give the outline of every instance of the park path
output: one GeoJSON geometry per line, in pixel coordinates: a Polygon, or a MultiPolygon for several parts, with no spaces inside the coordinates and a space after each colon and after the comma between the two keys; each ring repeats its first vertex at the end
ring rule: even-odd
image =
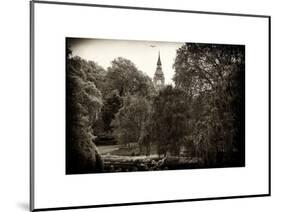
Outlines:
{"type": "Polygon", "coordinates": [[[104,155],[112,152],[119,149],[121,145],[105,145],[101,146],[97,146],[98,150],[101,155],[104,155]]]}

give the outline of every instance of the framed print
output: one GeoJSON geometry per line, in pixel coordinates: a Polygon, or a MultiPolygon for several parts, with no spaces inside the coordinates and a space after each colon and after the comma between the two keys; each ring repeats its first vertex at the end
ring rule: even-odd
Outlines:
{"type": "Polygon", "coordinates": [[[130,7],[124,6],[42,1],[30,1],[30,153],[30,199],[31,211],[84,208],[207,200],[270,196],[270,16],[260,15],[178,10],[172,9],[130,7]]]}

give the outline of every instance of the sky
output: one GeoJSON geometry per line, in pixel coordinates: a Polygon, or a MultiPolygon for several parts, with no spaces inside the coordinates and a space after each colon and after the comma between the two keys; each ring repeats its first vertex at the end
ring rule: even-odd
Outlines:
{"type": "Polygon", "coordinates": [[[174,70],[172,67],[174,60],[176,56],[176,50],[184,44],[182,43],[166,42],[144,41],[115,40],[101,39],[94,39],[76,38],[74,39],[68,39],[68,44],[72,51],[72,56],[79,56],[84,59],[89,60],[93,60],[106,69],[108,67],[111,65],[111,61],[118,57],[123,57],[132,61],[136,66],[140,70],[146,74],[153,79],[154,73],[156,69],[156,65],[158,57],[158,51],[160,54],[162,65],[162,70],[164,74],[165,78],[165,84],[173,84],[172,78],[174,74],[174,70]]]}

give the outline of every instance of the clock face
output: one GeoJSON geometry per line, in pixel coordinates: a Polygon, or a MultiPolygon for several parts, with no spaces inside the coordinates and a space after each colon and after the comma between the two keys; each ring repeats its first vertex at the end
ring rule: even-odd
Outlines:
{"type": "Polygon", "coordinates": [[[161,85],[162,84],[161,80],[157,80],[156,83],[157,85],[161,85]]]}

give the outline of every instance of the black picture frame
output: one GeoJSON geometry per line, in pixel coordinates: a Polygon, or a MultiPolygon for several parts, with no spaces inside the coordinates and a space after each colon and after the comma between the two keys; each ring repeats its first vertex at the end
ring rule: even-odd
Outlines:
{"type": "Polygon", "coordinates": [[[238,13],[217,12],[205,11],[183,10],[176,9],[158,8],[139,7],[131,6],[111,5],[107,5],[84,3],[63,2],[43,1],[39,1],[33,0],[29,2],[30,4],[30,72],[30,139],[30,211],[49,211],[56,210],[79,209],[93,208],[108,207],[123,206],[140,205],[157,204],[168,203],[175,203],[195,201],[217,200],[230,199],[242,198],[263,197],[267,197],[271,196],[271,16],[267,15],[248,14],[238,13]],[[268,192],[266,193],[247,195],[227,196],[209,197],[205,198],[183,199],[172,199],[157,201],[135,202],[129,202],[109,204],[93,205],[82,205],[67,207],[41,208],[34,208],[34,126],[34,57],[35,59],[34,50],[34,41],[35,37],[34,28],[34,4],[53,4],[70,6],[89,7],[111,8],[131,10],[143,10],[168,12],[187,13],[191,13],[212,15],[231,16],[246,17],[250,17],[266,19],[268,22],[268,81],[268,123],[269,123],[268,128],[269,135],[268,136],[268,152],[268,192]]]}

